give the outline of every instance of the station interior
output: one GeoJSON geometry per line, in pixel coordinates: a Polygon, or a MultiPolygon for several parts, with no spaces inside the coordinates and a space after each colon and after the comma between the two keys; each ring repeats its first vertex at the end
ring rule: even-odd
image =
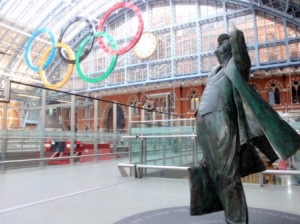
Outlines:
{"type": "MultiPolygon", "coordinates": [[[[79,223],[98,224],[114,224],[225,223],[222,212],[209,220],[187,216],[190,197],[187,167],[198,166],[203,157],[202,149],[197,142],[195,113],[198,109],[210,73],[219,64],[214,52],[218,45],[217,38],[222,33],[230,33],[235,29],[241,30],[244,34],[251,65],[248,83],[286,122],[300,134],[300,0],[294,0],[83,0],[24,1],[18,0],[0,0],[0,214],[0,223],[57,224],[79,223]]],[[[264,172],[253,174],[242,178],[250,213],[250,223],[262,214],[261,223],[300,223],[300,150],[286,161],[280,159],[272,164],[260,153],[267,168],[264,172]]]]}

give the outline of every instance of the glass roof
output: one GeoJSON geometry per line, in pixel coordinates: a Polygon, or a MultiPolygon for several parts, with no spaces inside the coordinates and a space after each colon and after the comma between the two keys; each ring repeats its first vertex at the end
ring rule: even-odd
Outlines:
{"type": "MultiPolygon", "coordinates": [[[[122,2],[122,0],[54,0],[50,1],[46,0],[0,0],[0,80],[6,77],[17,81],[35,84],[41,83],[35,78],[36,74],[28,68],[24,62],[24,58],[27,43],[33,32],[39,28],[44,27],[52,31],[55,35],[59,35],[61,30],[72,17],[79,16],[84,16],[95,22],[99,22],[98,20],[107,8],[118,2],[122,2]]],[[[300,0],[235,0],[237,1],[228,0],[228,2],[248,4],[252,4],[278,14],[286,14],[292,20],[294,20],[300,24],[300,0]]],[[[41,41],[34,47],[32,55],[39,55],[50,42],[49,36],[40,34],[39,38],[41,41]]],[[[81,27],[77,27],[67,33],[64,37],[67,41],[71,39],[80,31],[81,27]]],[[[149,2],[152,0],[138,0],[134,2],[149,2]]],[[[190,0],[180,0],[181,3],[192,1],[190,0]]]]}

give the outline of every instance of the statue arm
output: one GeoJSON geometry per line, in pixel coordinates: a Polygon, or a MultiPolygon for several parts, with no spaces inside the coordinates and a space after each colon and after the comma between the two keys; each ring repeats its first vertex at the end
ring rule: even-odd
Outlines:
{"type": "Polygon", "coordinates": [[[238,68],[245,79],[248,80],[249,76],[250,69],[251,65],[251,61],[248,53],[247,48],[245,41],[244,35],[242,31],[235,29],[234,31],[230,33],[230,42],[231,44],[233,57],[236,63],[238,68]]]}

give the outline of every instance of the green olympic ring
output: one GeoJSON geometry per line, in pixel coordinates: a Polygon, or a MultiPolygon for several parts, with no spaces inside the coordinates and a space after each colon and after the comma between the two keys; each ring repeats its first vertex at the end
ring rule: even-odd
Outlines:
{"type": "Polygon", "coordinates": [[[95,83],[99,82],[103,80],[109,76],[113,70],[116,64],[117,60],[117,56],[116,54],[112,55],[112,60],[108,68],[103,74],[98,77],[94,78],[90,78],[86,76],[82,70],[80,62],[80,57],[84,48],[84,47],[91,38],[99,37],[100,36],[106,38],[109,42],[110,43],[113,50],[117,50],[117,45],[115,40],[108,34],[104,32],[97,32],[92,36],[88,36],[84,39],[80,45],[76,54],[75,63],[78,74],[84,81],[91,83],[95,83]]]}

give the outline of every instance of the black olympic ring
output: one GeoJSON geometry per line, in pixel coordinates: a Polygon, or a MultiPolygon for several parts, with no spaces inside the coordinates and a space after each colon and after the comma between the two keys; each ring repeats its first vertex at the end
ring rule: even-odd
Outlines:
{"type": "MultiPolygon", "coordinates": [[[[92,49],[94,44],[94,33],[96,32],[95,27],[91,21],[88,18],[80,16],[77,16],[71,20],[67,26],[66,26],[62,29],[58,39],[59,44],[61,41],[62,43],[63,36],[69,27],[74,23],[79,21],[83,21],[87,23],[90,29],[89,33],[87,34],[90,36],[92,36],[92,42],[89,48],[84,51],[79,60],[80,62],[86,58],[92,49]]],[[[58,50],[59,55],[62,59],[65,62],[71,64],[75,64],[75,60],[70,60],[63,52],[62,48],[60,47],[58,50]]]]}

